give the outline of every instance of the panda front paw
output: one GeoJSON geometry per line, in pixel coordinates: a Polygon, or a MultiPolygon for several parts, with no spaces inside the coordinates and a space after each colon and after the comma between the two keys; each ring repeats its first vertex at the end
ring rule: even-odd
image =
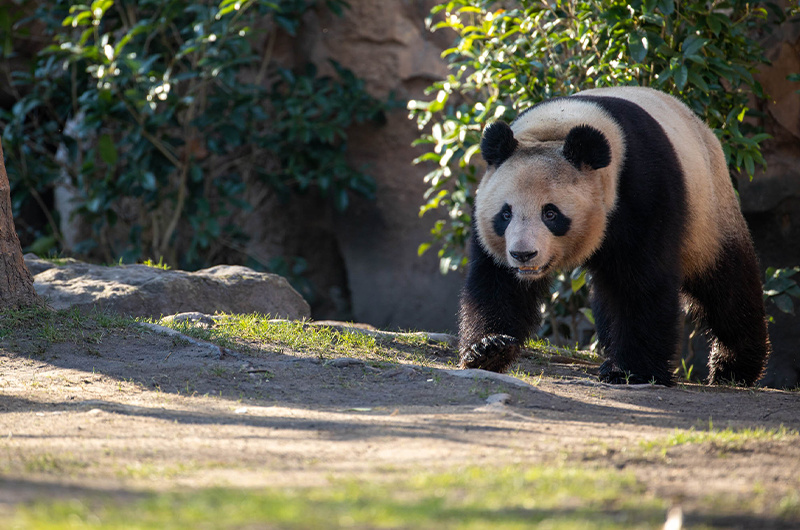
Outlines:
{"type": "Polygon", "coordinates": [[[518,358],[521,347],[520,341],[511,336],[499,334],[497,335],[489,335],[474,343],[462,349],[460,357],[460,369],[477,368],[497,372],[503,372],[518,358]]]}

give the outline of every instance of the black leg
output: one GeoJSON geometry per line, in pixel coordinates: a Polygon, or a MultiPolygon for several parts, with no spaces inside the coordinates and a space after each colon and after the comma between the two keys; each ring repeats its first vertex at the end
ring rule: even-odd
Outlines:
{"type": "Polygon", "coordinates": [[[608,274],[598,273],[593,277],[592,290],[592,304],[599,341],[607,358],[600,369],[600,380],[615,384],[629,384],[655,383],[669,386],[673,385],[670,363],[677,349],[681,313],[678,275],[673,273],[644,276],[623,281],[618,278],[612,279],[608,274]]]}
{"type": "Polygon", "coordinates": [[[748,385],[754,384],[761,376],[769,351],[769,343],[759,267],[750,239],[741,241],[730,241],[724,248],[715,268],[705,275],[685,282],[684,289],[692,298],[691,312],[695,318],[700,318],[706,325],[711,346],[709,382],[714,383],[727,382],[748,385]]]}
{"type": "Polygon", "coordinates": [[[473,235],[470,245],[471,258],[466,283],[461,295],[459,317],[460,353],[460,364],[462,368],[479,368],[499,372],[506,370],[518,357],[521,346],[531,333],[537,329],[541,321],[540,306],[549,292],[549,279],[530,281],[519,280],[511,269],[497,265],[491,257],[486,253],[473,235]]]}

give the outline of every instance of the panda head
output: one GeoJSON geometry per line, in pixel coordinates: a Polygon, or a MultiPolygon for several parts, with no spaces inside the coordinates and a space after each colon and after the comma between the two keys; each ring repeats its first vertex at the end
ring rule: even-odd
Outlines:
{"type": "Polygon", "coordinates": [[[495,122],[486,128],[481,143],[481,150],[488,167],[477,194],[476,203],[478,237],[482,245],[497,263],[512,268],[520,279],[538,279],[557,269],[577,266],[585,261],[599,247],[604,235],[608,210],[602,199],[604,182],[603,173],[611,163],[611,149],[608,141],[601,131],[588,125],[574,126],[561,141],[518,142],[510,126],[502,122],[495,122]]]}

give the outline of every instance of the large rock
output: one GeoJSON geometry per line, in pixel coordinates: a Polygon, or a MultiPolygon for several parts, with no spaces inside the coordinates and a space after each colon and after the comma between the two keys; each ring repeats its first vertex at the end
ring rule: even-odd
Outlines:
{"type": "MultiPolygon", "coordinates": [[[[375,201],[357,200],[342,214],[332,216],[333,231],[346,274],[352,314],[345,317],[384,328],[455,330],[459,293],[463,280],[459,274],[440,275],[435,249],[420,258],[417,253],[419,244],[430,240],[430,231],[436,219],[434,215],[418,216],[427,186],[423,179],[431,167],[410,164],[425,151],[410,144],[420,136],[415,122],[408,119],[408,111],[398,109],[387,113],[387,123],[381,127],[368,123],[352,127],[348,137],[348,155],[353,167],[363,168],[376,179],[377,187],[375,201]]],[[[441,51],[451,45],[454,34],[443,31],[432,33],[425,28],[425,19],[436,2],[432,0],[351,0],[341,19],[323,10],[310,12],[305,20],[304,52],[325,75],[334,73],[326,58],[331,57],[363,79],[369,92],[380,98],[393,92],[398,100],[426,98],[424,88],[448,74],[446,62],[441,58],[441,51]]]]}
{"type": "Polygon", "coordinates": [[[264,313],[276,318],[300,319],[310,317],[309,305],[283,278],[274,274],[256,272],[246,267],[238,266],[218,266],[194,272],[166,270],[140,265],[128,265],[109,267],[73,262],[43,270],[47,262],[26,255],[26,263],[31,271],[41,270],[34,277],[34,289],[55,309],[77,307],[82,310],[101,309],[133,316],[154,317],[192,311],[211,314],[216,312],[235,313],[264,313]]]}

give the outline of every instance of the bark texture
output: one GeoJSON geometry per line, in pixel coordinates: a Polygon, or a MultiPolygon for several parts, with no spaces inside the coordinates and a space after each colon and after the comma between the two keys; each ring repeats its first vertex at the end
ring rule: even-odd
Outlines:
{"type": "Polygon", "coordinates": [[[9,308],[18,308],[44,304],[38,296],[34,289],[32,276],[24,264],[21,247],[14,225],[10,195],[10,186],[5,167],[2,146],[0,142],[0,309],[9,308]]]}

